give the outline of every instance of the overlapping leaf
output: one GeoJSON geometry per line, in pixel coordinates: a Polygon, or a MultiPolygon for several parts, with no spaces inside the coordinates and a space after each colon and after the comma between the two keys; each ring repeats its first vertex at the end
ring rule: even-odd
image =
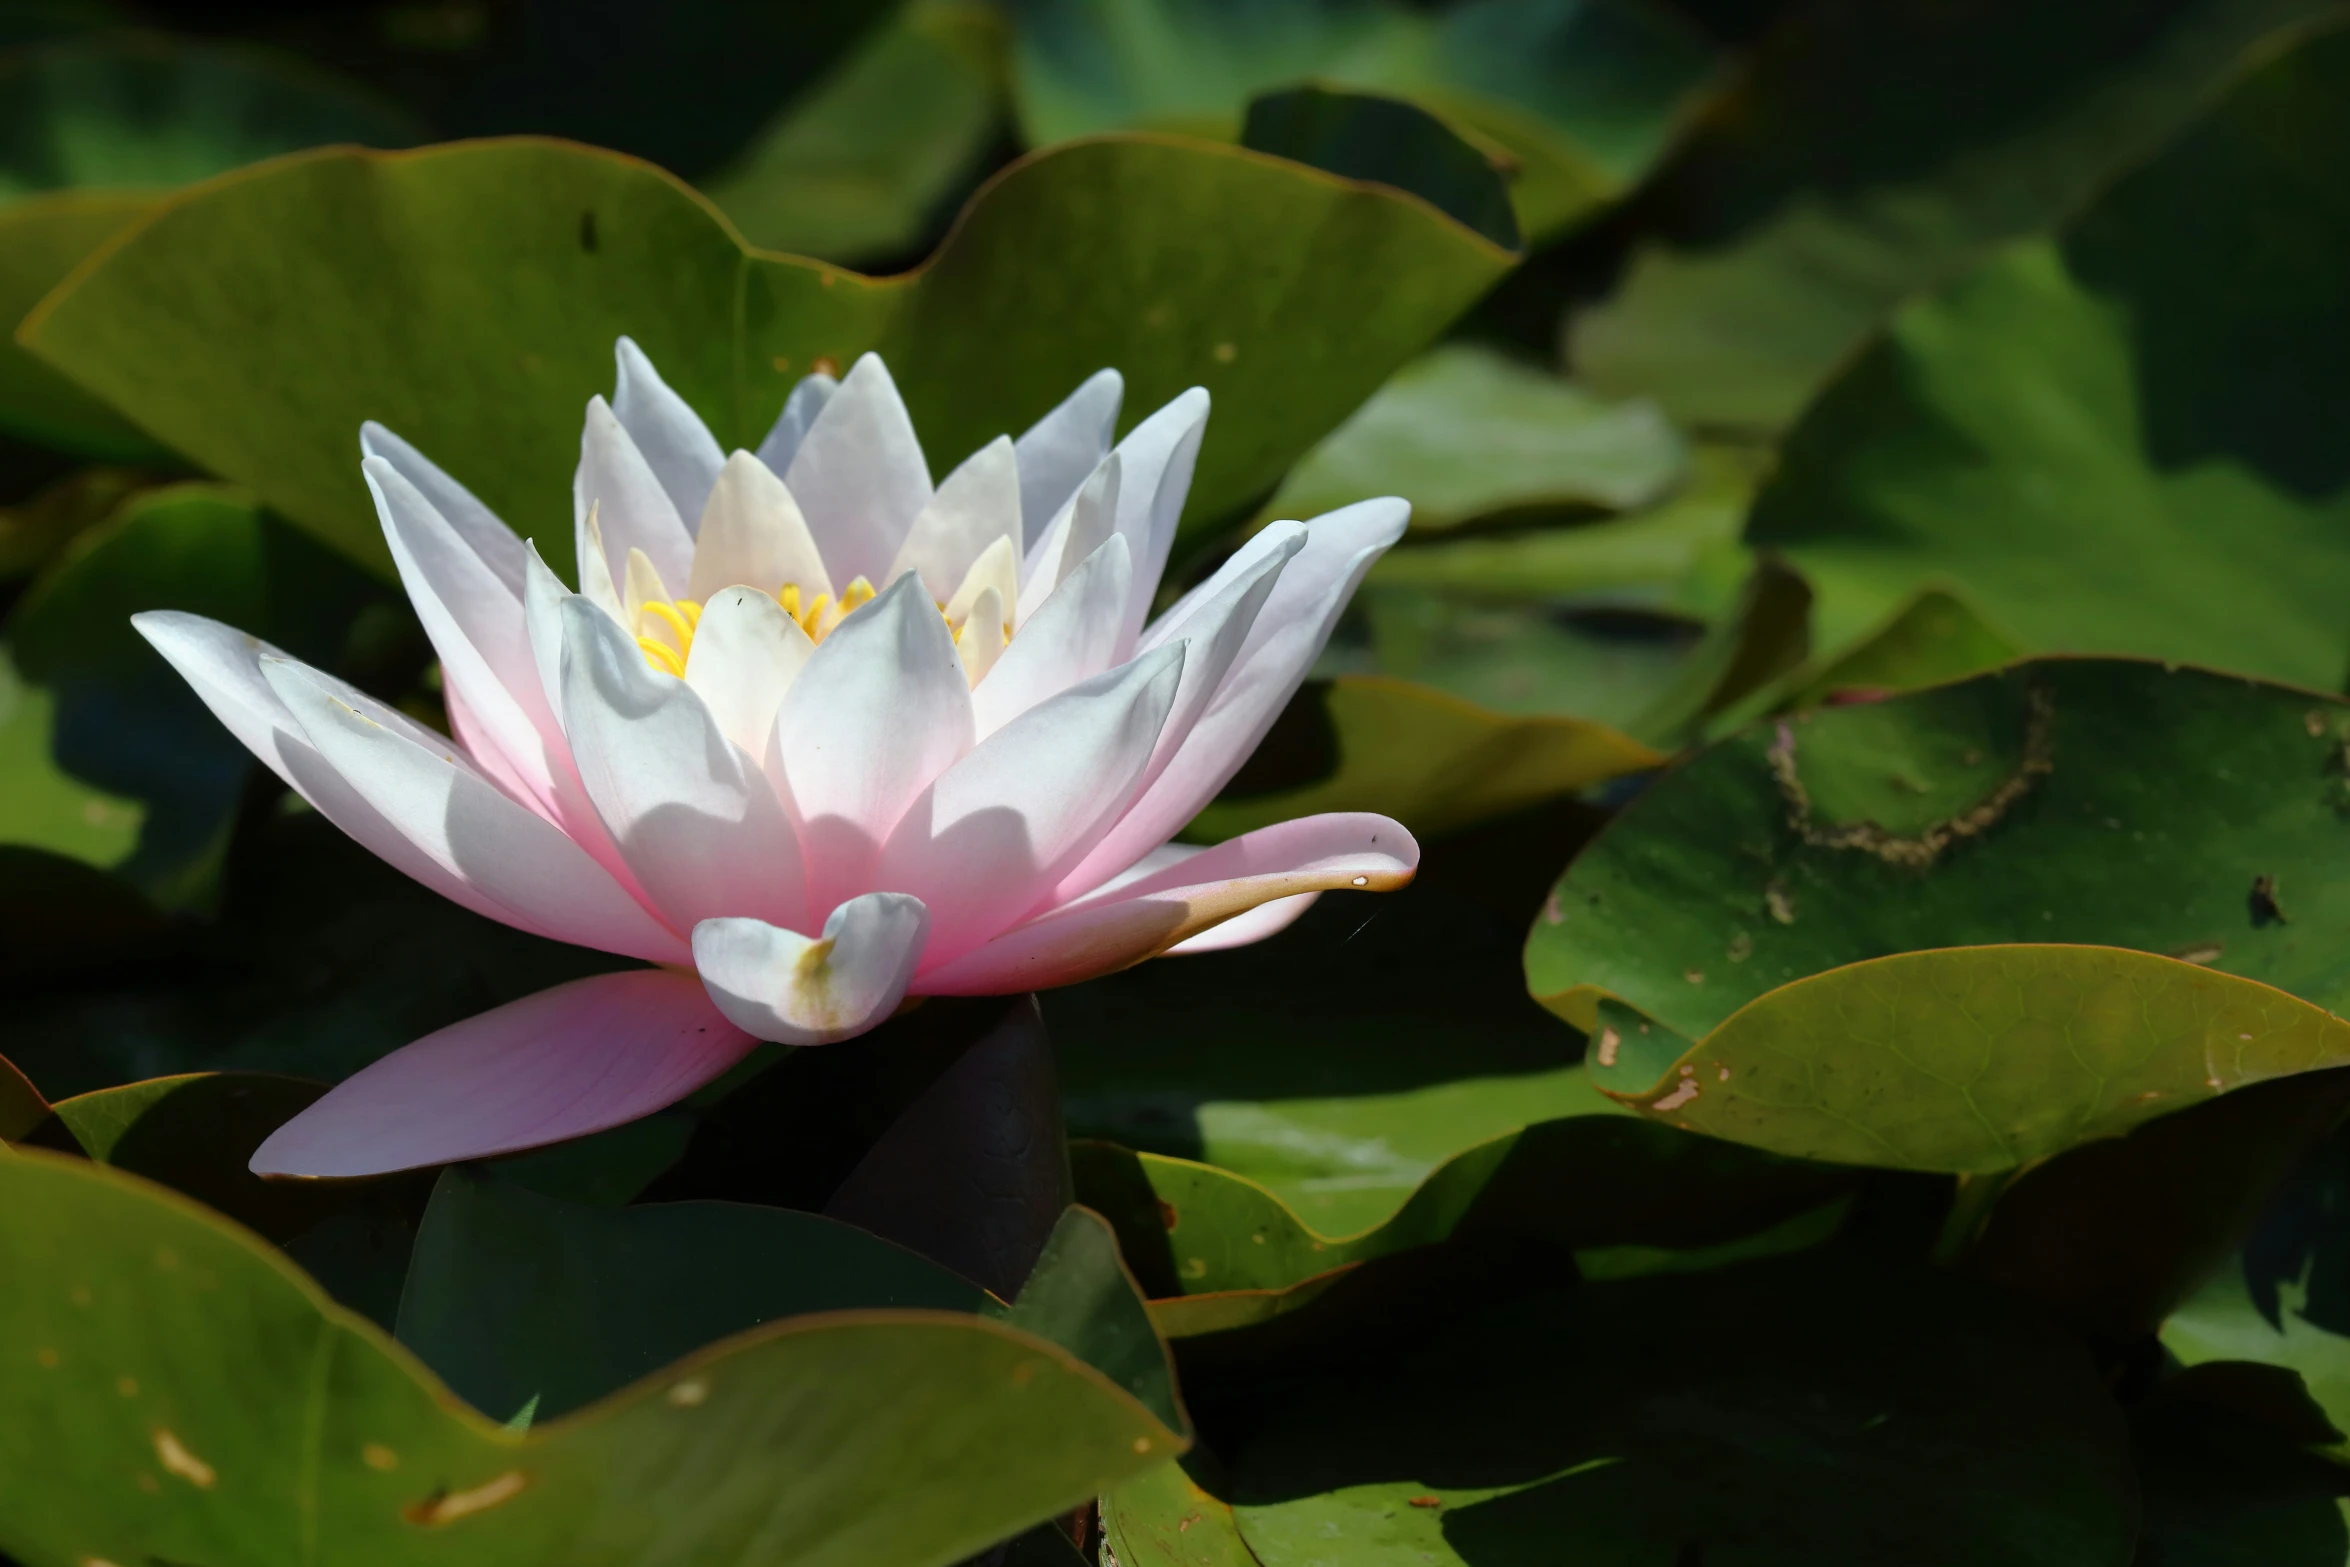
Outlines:
{"type": "Polygon", "coordinates": [[[351,452],[359,422],[377,418],[420,445],[565,569],[579,406],[611,383],[612,340],[632,334],[729,447],[755,445],[799,376],[875,348],[888,360],[941,467],[1004,430],[1020,428],[1105,364],[1125,373],[1130,419],[1197,382],[1212,391],[1219,411],[1192,490],[1190,516],[1212,519],[1255,495],[1511,265],[1512,256],[1407,197],[1230,148],[1153,138],[1113,138],[1062,148],[1014,167],[985,190],[922,272],[886,281],[746,249],[704,201],[654,169],[577,146],[527,141],[458,144],[407,156],[327,152],[230,177],[183,196],[43,307],[21,334],[33,350],[159,437],[357,557],[383,564],[383,546],[351,452]]]}

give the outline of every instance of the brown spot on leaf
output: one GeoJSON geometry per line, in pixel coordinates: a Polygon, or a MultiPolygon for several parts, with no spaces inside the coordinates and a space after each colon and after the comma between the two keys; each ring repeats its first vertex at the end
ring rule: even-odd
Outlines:
{"type": "Polygon", "coordinates": [[[1598,1064],[1603,1068],[1614,1066],[1618,1058],[1621,1042],[1621,1034],[1611,1026],[1603,1028],[1597,1041],[1596,1056],[1598,1064]]]}
{"type": "Polygon", "coordinates": [[[2173,949],[2166,955],[2176,960],[2199,965],[2207,965],[2217,960],[2224,952],[2224,940],[2212,939],[2206,941],[2194,942],[2173,949]]]}
{"type": "Polygon", "coordinates": [[[1796,918],[1796,905],[1782,884],[1774,879],[1764,888],[1764,899],[1767,912],[1774,921],[1782,925],[1792,925],[1796,918]]]}
{"type": "Polygon", "coordinates": [[[426,1498],[403,1509],[402,1515],[409,1523],[428,1528],[439,1528],[497,1507],[517,1496],[527,1487],[528,1478],[522,1470],[509,1470],[477,1486],[458,1491],[438,1490],[426,1498]]]}
{"type": "Polygon", "coordinates": [[[2290,922],[2279,901],[2277,880],[2273,875],[2262,874],[2254,877],[2248,903],[2251,920],[2256,928],[2273,923],[2280,924],[2290,922]]]}
{"type": "Polygon", "coordinates": [[[1414,1508],[1433,1509],[1442,1507],[1443,1502],[1440,1497],[1433,1495],[1422,1495],[1408,1498],[1408,1504],[1414,1508]]]}
{"type": "Polygon", "coordinates": [[[168,1473],[187,1481],[201,1490],[210,1490],[218,1480],[216,1471],[193,1453],[169,1430],[158,1428],[153,1434],[153,1443],[161,1466],[168,1473]]]}
{"type": "Polygon", "coordinates": [[[1161,1197],[1157,1203],[1160,1219],[1165,1230],[1173,1231],[1179,1224],[1179,1211],[1173,1203],[1161,1197]]]}

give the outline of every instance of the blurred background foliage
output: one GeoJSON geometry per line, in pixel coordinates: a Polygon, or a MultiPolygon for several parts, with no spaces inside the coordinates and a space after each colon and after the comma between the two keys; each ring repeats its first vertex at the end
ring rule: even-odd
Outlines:
{"type": "MultiPolygon", "coordinates": [[[[1893,1384],[1937,1390],[1915,1462],[1964,1449],[1982,1472],[1845,1509],[1777,1458],[1737,1468],[1688,1539],[1764,1514],[1823,1529],[1815,1561],[1933,1536],[1949,1561],[2342,1563],[2350,1324],[2338,1069],[2289,1104],[2251,1089],[2088,1148],[2089,1108],[2027,1177],[2002,1168],[1970,1266],[2096,1343],[2104,1392],[2009,1297],[1768,1260],[1840,1237],[1868,1268],[1918,1262],[1984,1163],[1910,1148],[1875,1172],[1816,1164],[1760,1133],[1716,1145],[1624,1113],[1691,1050],[1737,1051],[1737,1006],[1902,950],[2028,940],[2127,945],[2340,1010],[2334,895],[2291,876],[2340,852],[2350,636],[2350,11],[2335,0],[929,0],[868,6],[566,0],[111,5],[0,3],[0,318],[0,534],[0,1051],[53,1103],[196,1069],[339,1077],[427,1030],[601,965],[438,903],[290,802],[127,629],[132,609],[182,607],[228,620],[437,722],[437,680],[355,479],[356,420],[385,417],[529,531],[556,532],[581,399],[608,381],[610,338],[632,331],[728,440],[765,421],[794,377],[876,345],[891,357],[940,469],[1107,361],[1128,373],[1127,421],[1196,380],[1218,401],[1171,582],[1195,579],[1260,523],[1394,492],[1414,501],[1412,533],[1374,569],[1309,686],[1194,833],[1211,838],[1314,809],[1386,810],[1430,840],[1421,881],[1375,906],[1328,899],[1275,946],[1142,969],[1047,998],[1083,1196],[1115,1223],[1215,1454],[1118,1492],[1107,1520],[1126,1564],[1290,1562],[1337,1509],[1384,1506],[1396,1549],[1497,1564],[1564,1548],[1695,1564],[1664,1524],[1728,1420],[1801,1420],[1786,1365],[1857,1411],[1893,1384]],[[1928,829],[2019,766],[2040,689],[2062,690],[2064,744],[2093,752],[2017,839],[1887,927],[1910,882],[1778,831],[1795,730],[1819,808],[1928,829]],[[1456,1533],[1388,1480],[1428,1471],[1423,1432],[1501,1432],[1453,1466],[1485,1510],[1456,1533]],[[513,136],[569,138],[377,160],[327,152],[186,193],[190,185],[283,153],[513,136]],[[1607,1490],[1565,1484],[1628,1421],[1648,1445],[1607,1490]],[[1479,1248],[1533,1230],[1595,1289],[1479,1248]],[[2167,660],[2276,684],[2043,661],[2048,654],[2167,660]],[[1996,1433],[1952,1412],[1972,1373],[2017,1411],[1996,1433]],[[514,280],[379,297],[381,279],[490,273],[514,280]],[[1622,1365],[1667,1374],[1681,1416],[1658,1416],[1622,1365]],[[461,336],[462,362],[419,369],[415,340],[461,336]],[[1718,1301],[1671,1280],[1740,1263],[1718,1301]],[[1543,1421],[1580,1398],[1589,1430],[1543,1421]]],[[[705,1168],[725,1112],[697,1103],[619,1160],[621,1198],[705,1168]]],[[[345,1228],[296,1253],[355,1302],[382,1297],[345,1228]]],[[[1867,1047],[1807,1013],[1774,1023],[1857,1055],[1867,1047]]]]}

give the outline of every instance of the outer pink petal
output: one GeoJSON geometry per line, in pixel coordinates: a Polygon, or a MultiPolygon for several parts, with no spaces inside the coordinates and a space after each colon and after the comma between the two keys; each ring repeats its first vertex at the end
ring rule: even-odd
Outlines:
{"type": "Polygon", "coordinates": [[[636,1119],[671,1104],[733,1066],[756,1042],[722,1017],[692,973],[655,968],[598,976],[555,987],[435,1032],[363,1069],[272,1135],[250,1161],[257,1174],[308,1177],[358,1177],[481,1157],[573,1138],[636,1119]]]}
{"type": "Polygon", "coordinates": [[[922,994],[1001,994],[1073,983],[1140,962],[1271,900],[1336,888],[1385,892],[1406,884],[1417,870],[1418,848],[1408,831],[1387,818],[1363,813],[1333,813],[1280,823],[1234,839],[1024,924],[922,977],[914,988],[922,994]]]}

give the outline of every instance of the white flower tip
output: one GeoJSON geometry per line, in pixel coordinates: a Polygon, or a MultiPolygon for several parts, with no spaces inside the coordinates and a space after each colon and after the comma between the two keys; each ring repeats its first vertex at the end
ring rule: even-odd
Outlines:
{"type": "Polygon", "coordinates": [[[794,1045],[823,1044],[854,1037],[887,1020],[905,996],[927,939],[930,914],[920,899],[900,892],[865,893],[836,907],[816,940],[748,917],[702,920],[692,933],[695,964],[710,997],[727,1019],[756,1037],[794,1045]]]}

